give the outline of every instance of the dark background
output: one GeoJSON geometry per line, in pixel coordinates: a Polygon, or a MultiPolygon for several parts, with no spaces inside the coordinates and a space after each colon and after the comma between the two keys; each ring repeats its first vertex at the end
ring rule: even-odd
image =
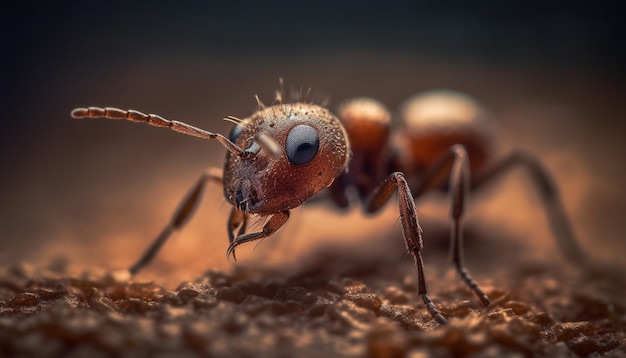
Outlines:
{"type": "MultiPolygon", "coordinates": [[[[284,77],[288,87],[312,87],[317,98],[329,98],[331,108],[350,96],[367,95],[380,99],[394,110],[411,94],[432,88],[450,88],[470,93],[491,109],[501,122],[502,150],[522,146],[541,156],[560,182],[565,203],[585,247],[598,257],[617,258],[624,228],[623,212],[626,207],[624,160],[625,34],[619,2],[538,1],[515,4],[498,1],[395,1],[275,2],[226,1],[172,5],[159,1],[142,4],[115,2],[44,3],[8,1],[1,5],[2,46],[0,91],[4,121],[1,136],[0,259],[6,263],[24,259],[36,263],[61,255],[77,265],[124,267],[132,261],[167,220],[176,203],[206,166],[220,166],[224,150],[215,144],[143,126],[104,120],[72,120],[68,114],[73,107],[91,105],[130,108],[183,120],[212,131],[227,132],[230,126],[220,119],[227,115],[244,117],[255,108],[254,93],[270,103],[279,77],[284,77]]],[[[511,180],[481,199],[468,219],[488,232],[508,228],[514,237],[549,256],[555,249],[546,238],[545,223],[527,183],[511,180]]],[[[168,269],[191,268],[190,276],[207,267],[224,267],[226,205],[218,189],[210,190],[196,219],[177,242],[168,245],[157,266],[168,269]]],[[[308,208],[283,230],[290,236],[362,237],[346,219],[368,222],[357,213],[340,215],[335,229],[316,235],[320,217],[333,221],[330,211],[308,208]]],[[[391,205],[381,218],[363,232],[397,230],[395,206],[391,205]]],[[[433,204],[435,214],[428,214],[427,203],[420,207],[424,222],[431,216],[445,218],[446,203],[433,204]]]]}

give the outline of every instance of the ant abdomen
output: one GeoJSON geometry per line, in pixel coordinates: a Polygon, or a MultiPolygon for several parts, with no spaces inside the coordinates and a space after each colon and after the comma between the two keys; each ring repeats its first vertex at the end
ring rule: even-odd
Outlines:
{"type": "Polygon", "coordinates": [[[403,103],[400,113],[405,129],[401,134],[403,140],[408,148],[404,155],[409,155],[411,164],[420,170],[429,167],[444,153],[454,145],[459,144],[465,147],[468,153],[471,172],[475,173],[482,169],[493,157],[495,153],[495,131],[492,117],[488,111],[474,99],[464,94],[448,90],[433,90],[413,96],[403,103]]]}

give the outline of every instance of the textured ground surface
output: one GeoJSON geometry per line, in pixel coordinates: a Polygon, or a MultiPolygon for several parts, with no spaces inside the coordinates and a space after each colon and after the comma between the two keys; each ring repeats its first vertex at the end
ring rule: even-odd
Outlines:
{"type": "Polygon", "coordinates": [[[123,273],[99,272],[71,274],[63,260],[38,269],[25,264],[5,268],[0,278],[0,356],[155,356],[250,356],[265,357],[288,356],[376,356],[380,357],[444,355],[465,356],[626,356],[625,330],[626,326],[625,289],[618,273],[606,271],[592,273],[568,270],[538,262],[513,265],[496,271],[491,278],[479,280],[494,302],[485,310],[452,273],[431,273],[428,277],[433,298],[451,323],[444,327],[435,324],[417,297],[409,260],[394,269],[368,264],[341,265],[345,271],[340,273],[332,267],[338,258],[320,255],[317,264],[290,276],[238,266],[230,273],[211,271],[170,291],[152,282],[129,281],[123,273]]]}

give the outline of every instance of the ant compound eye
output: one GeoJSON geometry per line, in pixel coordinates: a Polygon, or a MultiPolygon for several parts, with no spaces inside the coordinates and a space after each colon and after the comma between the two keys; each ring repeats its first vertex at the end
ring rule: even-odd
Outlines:
{"type": "Polygon", "coordinates": [[[319,138],[315,129],[310,126],[301,124],[292,128],[286,138],[285,150],[288,158],[291,163],[297,165],[302,165],[311,161],[317,154],[319,147],[319,138]]]}
{"type": "Polygon", "coordinates": [[[235,143],[237,139],[242,132],[243,131],[243,127],[240,125],[235,125],[232,129],[229,135],[229,140],[234,143],[235,143]]]}

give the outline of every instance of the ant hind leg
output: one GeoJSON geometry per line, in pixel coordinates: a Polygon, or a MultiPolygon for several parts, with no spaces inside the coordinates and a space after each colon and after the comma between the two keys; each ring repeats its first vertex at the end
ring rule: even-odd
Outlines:
{"type": "Polygon", "coordinates": [[[470,190],[475,191],[492,182],[517,167],[521,167],[527,170],[537,191],[540,196],[555,240],[565,258],[576,265],[585,264],[589,263],[588,259],[580,245],[573,230],[560,198],[558,188],[554,180],[548,171],[536,157],[525,151],[518,150],[511,153],[481,173],[472,181],[470,190]]]}

